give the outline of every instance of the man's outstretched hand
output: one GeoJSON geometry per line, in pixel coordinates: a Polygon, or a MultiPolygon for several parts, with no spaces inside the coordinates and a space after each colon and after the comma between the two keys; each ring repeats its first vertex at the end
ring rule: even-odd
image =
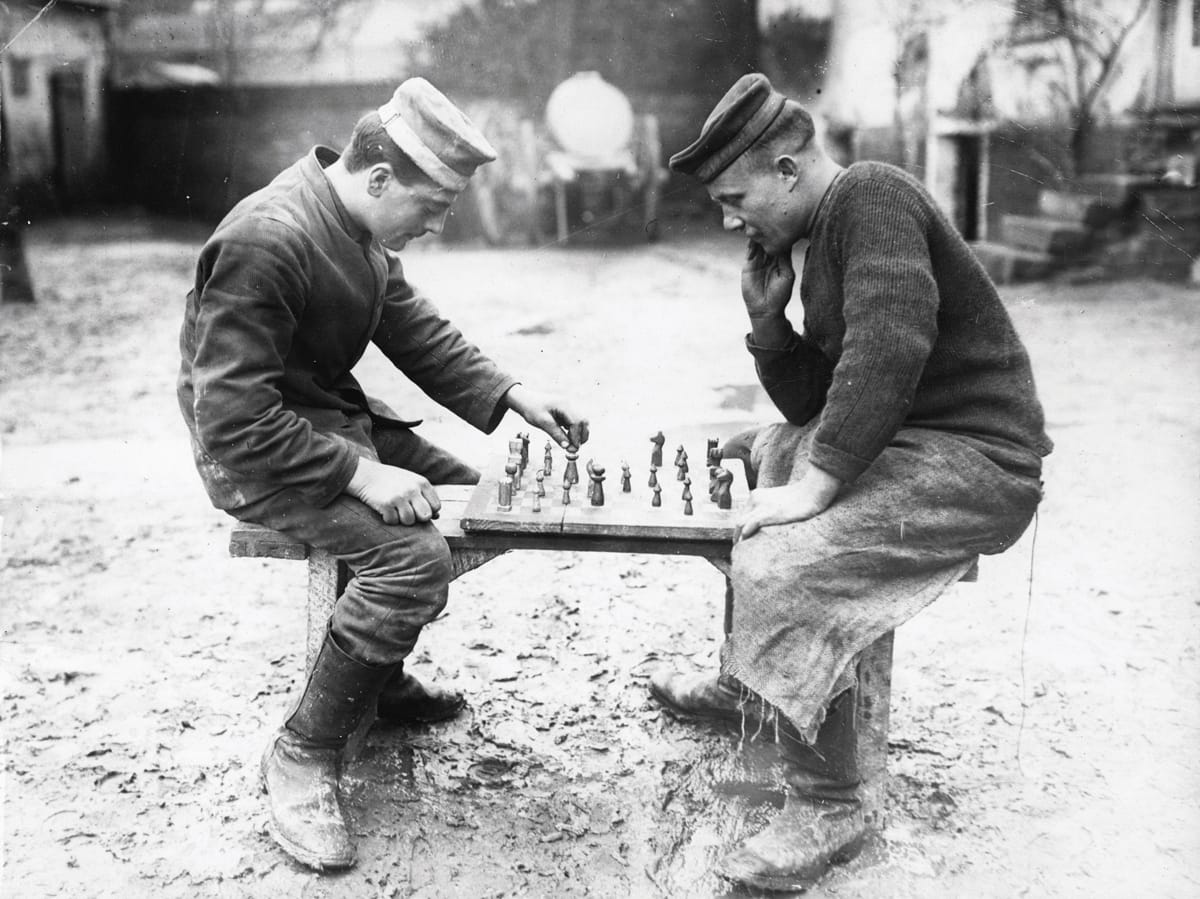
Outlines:
{"type": "Polygon", "coordinates": [[[380,514],[386,524],[411,526],[435,518],[441,507],[441,502],[434,488],[426,478],[414,472],[361,457],[355,473],[345,491],[370,507],[380,514]]]}
{"type": "Polygon", "coordinates": [[[563,449],[577,449],[588,440],[588,422],[571,411],[560,401],[530,389],[521,384],[515,384],[507,393],[505,397],[508,406],[531,425],[545,432],[563,449]]]}
{"type": "Polygon", "coordinates": [[[833,502],[842,484],[841,480],[810,464],[800,481],[778,487],[757,489],[751,492],[749,506],[744,513],[735,534],[735,542],[748,538],[765,526],[791,523],[807,520],[826,510],[833,502]]]}

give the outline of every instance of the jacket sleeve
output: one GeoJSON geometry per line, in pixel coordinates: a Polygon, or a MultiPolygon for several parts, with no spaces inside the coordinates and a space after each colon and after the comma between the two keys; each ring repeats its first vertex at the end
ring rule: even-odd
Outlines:
{"type": "Polygon", "coordinates": [[[439,313],[435,306],[406,280],[397,254],[388,252],[388,281],[380,321],[372,339],[389,360],[431,398],[480,430],[490,433],[497,427],[508,407],[503,401],[504,394],[518,381],[498,367],[439,313]]]}
{"type": "Polygon", "coordinates": [[[819,412],[824,402],[833,371],[833,365],[816,346],[793,332],[783,348],[765,348],[752,343],[751,335],[746,335],[746,345],[754,360],[759,380],[769,397],[788,422],[797,425],[804,425],[819,412]]]}
{"type": "Polygon", "coordinates": [[[234,475],[295,488],[314,505],[325,506],[344,490],[356,469],[358,453],[348,441],[315,431],[307,420],[284,407],[279,387],[287,357],[307,296],[306,268],[298,234],[281,223],[256,220],[253,235],[231,234],[211,241],[201,256],[196,302],[195,349],[192,371],[197,438],[203,450],[234,475]]]}
{"type": "Polygon", "coordinates": [[[856,186],[831,223],[834,235],[834,251],[840,258],[845,329],[842,348],[814,438],[810,462],[849,483],[859,476],[891,441],[909,413],[920,378],[937,337],[938,291],[932,268],[927,235],[928,212],[911,193],[890,185],[868,180],[856,186]]]}

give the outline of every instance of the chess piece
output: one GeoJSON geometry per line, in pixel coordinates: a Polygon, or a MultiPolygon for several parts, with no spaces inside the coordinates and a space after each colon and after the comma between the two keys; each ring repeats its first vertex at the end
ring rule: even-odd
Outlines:
{"type": "Polygon", "coordinates": [[[653,488],[658,486],[658,481],[656,473],[657,469],[656,465],[651,465],[650,469],[650,473],[648,481],[648,487],[653,488]]]}
{"type": "Polygon", "coordinates": [[[499,480],[497,507],[498,511],[511,511],[512,505],[511,501],[512,495],[512,486],[511,481],[507,475],[499,480]]]}
{"type": "Polygon", "coordinates": [[[505,468],[506,472],[509,471],[509,466],[513,469],[510,473],[514,495],[518,494],[522,489],[521,476],[521,471],[519,454],[510,454],[505,468]]]}
{"type": "Polygon", "coordinates": [[[622,462],[621,491],[624,493],[631,493],[631,473],[628,463],[622,462]]]}
{"type": "Polygon", "coordinates": [[[545,475],[543,471],[538,471],[535,476],[536,485],[535,496],[538,498],[546,496],[544,481],[545,475]]]}
{"type": "Polygon", "coordinates": [[[685,503],[690,503],[693,497],[690,487],[691,483],[690,477],[684,477],[684,485],[681,498],[685,503]]]}
{"type": "Polygon", "coordinates": [[[709,475],[709,480],[708,491],[710,501],[716,501],[716,490],[717,486],[716,477],[716,472],[719,467],[720,466],[710,463],[708,467],[709,475]]]}
{"type": "Polygon", "coordinates": [[[544,458],[544,464],[543,469],[545,476],[549,477],[552,473],[553,466],[552,445],[550,441],[547,441],[545,445],[544,458]]]}
{"type": "Polygon", "coordinates": [[[536,491],[532,498],[532,512],[536,513],[541,511],[541,503],[540,496],[536,491]]]}
{"type": "Polygon", "coordinates": [[[521,451],[521,463],[522,471],[528,467],[529,459],[529,454],[530,436],[528,432],[524,432],[519,435],[522,444],[521,451]]]}
{"type": "Polygon", "coordinates": [[[577,467],[578,451],[574,450],[567,450],[566,455],[567,461],[564,474],[564,478],[569,481],[571,486],[579,482],[579,477],[577,467]]]}
{"type": "Polygon", "coordinates": [[[562,505],[566,506],[570,505],[570,489],[572,485],[568,475],[564,472],[562,505]]]}
{"type": "Polygon", "coordinates": [[[605,500],[603,485],[605,470],[604,466],[592,466],[589,473],[591,478],[592,484],[590,497],[592,506],[604,506],[605,500]]]}
{"type": "Polygon", "coordinates": [[[662,487],[657,483],[653,485],[653,496],[651,502],[652,507],[661,507],[662,503],[661,498],[662,487]]]}
{"type": "Polygon", "coordinates": [[[677,480],[682,481],[686,479],[688,475],[689,469],[686,456],[678,462],[678,471],[677,480]]]}
{"type": "Polygon", "coordinates": [[[686,516],[691,516],[694,514],[693,505],[690,497],[684,501],[683,510],[683,514],[686,516]]]}
{"type": "Polygon", "coordinates": [[[714,438],[709,438],[706,442],[707,446],[706,455],[706,464],[711,467],[719,465],[720,461],[720,453],[718,440],[714,438]]]}
{"type": "Polygon", "coordinates": [[[662,449],[665,442],[665,438],[661,430],[650,438],[650,442],[654,445],[651,456],[651,466],[661,468],[662,466],[662,449]]]}
{"type": "Polygon", "coordinates": [[[682,461],[685,456],[685,450],[682,444],[677,447],[676,455],[674,463],[676,467],[679,467],[682,461]]]}
{"type": "Polygon", "coordinates": [[[590,502],[593,496],[593,492],[595,485],[595,480],[593,476],[594,468],[594,459],[589,459],[586,464],[585,469],[589,478],[589,482],[587,490],[587,497],[590,502]]]}
{"type": "Polygon", "coordinates": [[[716,470],[716,478],[717,484],[715,500],[719,509],[726,510],[731,509],[732,505],[731,492],[731,483],[733,479],[733,475],[731,471],[719,466],[716,470]]]}

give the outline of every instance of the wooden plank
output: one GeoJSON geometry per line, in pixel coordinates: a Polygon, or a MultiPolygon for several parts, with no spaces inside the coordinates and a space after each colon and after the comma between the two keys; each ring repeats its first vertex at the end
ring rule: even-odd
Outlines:
{"type": "Polygon", "coordinates": [[[305,544],[276,531],[259,525],[237,522],[231,532],[229,546],[229,556],[244,558],[270,558],[290,560],[305,560],[308,556],[308,548],[305,544]]]}

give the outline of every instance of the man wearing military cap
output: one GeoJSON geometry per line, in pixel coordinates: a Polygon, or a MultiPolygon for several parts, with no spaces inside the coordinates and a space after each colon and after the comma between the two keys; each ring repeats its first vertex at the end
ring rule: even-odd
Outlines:
{"type": "Polygon", "coordinates": [[[487,140],[450,101],[422,78],[403,82],[386,104],[359,119],[342,154],[319,146],[238,205],[223,220],[202,249],[182,328],[178,399],[192,438],[195,462],[213,504],[239,519],[277,529],[346,561],[354,574],[338,601],[305,688],[262,758],[261,773],[270,801],[272,834],[289,855],[316,869],[347,867],[356,859],[337,798],[340,755],[371,700],[381,718],[426,722],[458,714],[463,697],[419,683],[402,665],[422,630],[445,607],[451,571],[447,544],[430,522],[441,506],[434,484],[477,482],[479,474],[452,454],[424,440],[382,403],[367,397],[351,373],[370,340],[426,394],[477,428],[490,433],[510,408],[565,447],[577,447],[587,439],[587,423],[558,402],[519,383],[471,344],[407,281],[397,253],[413,238],[441,231],[452,203],[477,168],[496,157],[487,140]]]}
{"type": "Polygon", "coordinates": [[[750,459],[758,478],[733,551],[734,622],[718,675],[687,676],[661,671],[652,677],[652,692],[664,705],[684,715],[728,720],[758,706],[775,715],[787,785],[786,806],[772,824],[723,859],[718,870],[732,880],[770,890],[809,886],[834,861],[854,856],[866,837],[857,758],[855,660],[868,645],[921,610],[968,569],[978,554],[1004,551],[1023,534],[1041,498],[1041,460],[1051,449],[1026,352],[984,268],[921,185],[898,168],[870,161],[841,168],[822,149],[809,113],[756,73],[742,77],[716,106],[695,142],[669,160],[673,170],[698,177],[722,210],[725,228],[750,239],[740,284],[751,327],[745,341],[765,390],[787,421],[755,432],[750,459]],[[797,309],[792,252],[800,241],[807,241],[797,309]]]}

